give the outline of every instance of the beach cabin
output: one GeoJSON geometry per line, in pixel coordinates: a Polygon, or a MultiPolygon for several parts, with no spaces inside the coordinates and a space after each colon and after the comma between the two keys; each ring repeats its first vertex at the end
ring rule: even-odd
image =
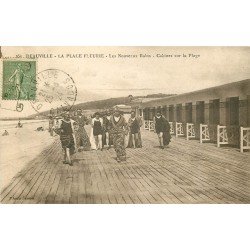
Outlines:
{"type": "Polygon", "coordinates": [[[156,110],[160,108],[163,115],[167,118],[171,125],[172,133],[177,136],[183,136],[187,139],[198,139],[201,143],[208,142],[216,143],[218,147],[225,145],[232,146],[240,148],[242,152],[245,150],[250,149],[250,91],[250,79],[246,79],[238,82],[234,82],[218,86],[182,94],[146,101],[137,105],[138,113],[142,114],[144,122],[146,124],[153,120],[156,110]]]}

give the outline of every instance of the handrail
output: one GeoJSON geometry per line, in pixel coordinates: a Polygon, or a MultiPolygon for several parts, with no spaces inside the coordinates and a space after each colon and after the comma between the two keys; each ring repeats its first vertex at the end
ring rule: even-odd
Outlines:
{"type": "Polygon", "coordinates": [[[226,126],[223,126],[217,125],[217,147],[220,147],[220,145],[227,145],[228,143],[228,139],[227,130],[226,126]]]}
{"type": "Polygon", "coordinates": [[[153,121],[149,121],[149,131],[154,131],[155,129],[155,125],[153,121]]]}
{"type": "Polygon", "coordinates": [[[195,133],[194,124],[192,123],[187,123],[186,126],[186,139],[188,140],[192,138],[195,138],[195,133]]]}
{"type": "Polygon", "coordinates": [[[178,122],[176,122],[175,126],[176,130],[175,128],[176,133],[176,137],[180,136],[184,136],[183,125],[182,123],[178,122]]]}
{"type": "Polygon", "coordinates": [[[242,152],[243,153],[245,149],[250,149],[250,127],[244,128],[245,127],[240,127],[240,152],[242,152]]]}
{"type": "Polygon", "coordinates": [[[200,124],[200,143],[203,143],[205,141],[210,141],[210,137],[209,132],[208,125],[204,124],[200,124]]]}
{"type": "Polygon", "coordinates": [[[149,130],[149,120],[144,120],[144,128],[145,130],[149,130]]]}
{"type": "Polygon", "coordinates": [[[171,135],[175,134],[173,123],[174,122],[169,122],[170,126],[170,133],[171,135]]]}

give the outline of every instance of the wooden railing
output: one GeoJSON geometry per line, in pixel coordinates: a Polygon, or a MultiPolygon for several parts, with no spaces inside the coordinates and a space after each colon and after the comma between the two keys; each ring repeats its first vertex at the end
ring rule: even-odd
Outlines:
{"type": "Polygon", "coordinates": [[[183,125],[182,123],[176,122],[175,126],[176,136],[176,137],[180,136],[184,136],[183,125]]]}
{"type": "Polygon", "coordinates": [[[174,129],[173,122],[169,122],[170,126],[170,133],[172,136],[175,132],[174,129]]]}
{"type": "Polygon", "coordinates": [[[220,147],[220,145],[227,145],[228,143],[228,139],[226,126],[223,126],[217,125],[217,147],[220,147]]]}
{"type": "Polygon", "coordinates": [[[203,143],[205,141],[210,141],[210,139],[208,125],[204,124],[200,124],[200,143],[203,143]]]}
{"type": "Polygon", "coordinates": [[[240,127],[240,152],[244,152],[245,149],[250,149],[250,127],[246,128],[242,127],[240,127]]]}
{"type": "Polygon", "coordinates": [[[186,126],[186,139],[188,140],[192,138],[195,138],[195,133],[194,124],[190,123],[187,123],[186,126]]]}
{"type": "MultiPolygon", "coordinates": [[[[195,124],[191,123],[186,123],[186,134],[184,132],[184,128],[183,123],[180,123],[176,122],[175,125],[175,129],[174,126],[174,122],[169,122],[170,126],[170,133],[171,135],[175,134],[176,136],[177,137],[186,135],[187,140],[194,138],[195,138],[195,124]]],[[[245,127],[240,127],[240,152],[244,152],[244,150],[249,150],[250,148],[250,127],[244,128],[245,127]]],[[[222,145],[228,145],[229,143],[228,135],[226,126],[223,126],[217,125],[217,147],[220,147],[222,145]]],[[[200,143],[203,143],[205,141],[210,141],[209,129],[208,125],[204,124],[200,124],[200,143]]],[[[143,122],[143,126],[145,130],[154,131],[155,127],[155,125],[153,121],[148,120],[144,120],[143,122]]]]}
{"type": "Polygon", "coordinates": [[[149,120],[144,120],[144,128],[145,130],[149,130],[149,120]]]}
{"type": "Polygon", "coordinates": [[[149,131],[154,131],[155,127],[155,125],[153,121],[149,121],[149,131]]]}

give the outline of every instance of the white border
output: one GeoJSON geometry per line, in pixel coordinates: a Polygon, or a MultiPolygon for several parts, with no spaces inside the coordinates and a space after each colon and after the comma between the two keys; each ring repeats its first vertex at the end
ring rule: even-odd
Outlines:
{"type": "MultiPolygon", "coordinates": [[[[0,42],[1,46],[22,45],[30,46],[47,45],[70,45],[115,46],[119,45],[128,46],[192,46],[250,46],[249,17],[249,5],[247,0],[229,1],[201,1],[196,0],[182,1],[178,0],[174,1],[137,1],[133,0],[119,1],[110,0],[102,1],[93,0],[89,1],[49,1],[14,0],[1,2],[0,27],[0,42]]],[[[249,205],[218,206],[200,205],[126,206],[52,206],[48,205],[34,206],[18,205],[14,206],[0,205],[0,245],[3,250],[14,249],[121,249],[184,249],[250,249],[249,232],[250,218],[249,205]]]]}

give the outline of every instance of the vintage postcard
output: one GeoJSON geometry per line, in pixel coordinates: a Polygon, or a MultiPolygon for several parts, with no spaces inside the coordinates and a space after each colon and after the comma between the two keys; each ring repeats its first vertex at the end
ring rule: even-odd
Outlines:
{"type": "Polygon", "coordinates": [[[250,47],[0,47],[0,86],[1,92],[0,115],[0,203],[33,204],[178,204],[222,203],[250,204],[250,47]]]}

